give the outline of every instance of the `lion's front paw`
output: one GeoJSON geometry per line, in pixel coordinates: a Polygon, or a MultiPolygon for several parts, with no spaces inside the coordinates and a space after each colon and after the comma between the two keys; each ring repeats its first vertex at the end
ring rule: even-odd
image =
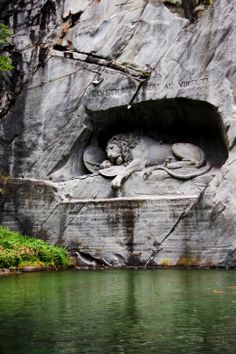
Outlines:
{"type": "Polygon", "coordinates": [[[100,166],[101,170],[102,169],[108,168],[112,166],[112,163],[108,160],[106,160],[102,162],[100,166]]]}
{"type": "Polygon", "coordinates": [[[147,180],[152,173],[153,172],[153,168],[147,168],[144,173],[143,175],[143,179],[146,180],[147,180]]]}
{"type": "Polygon", "coordinates": [[[115,177],[111,183],[112,188],[116,190],[120,189],[122,181],[120,177],[118,175],[116,178],[115,177]]]}

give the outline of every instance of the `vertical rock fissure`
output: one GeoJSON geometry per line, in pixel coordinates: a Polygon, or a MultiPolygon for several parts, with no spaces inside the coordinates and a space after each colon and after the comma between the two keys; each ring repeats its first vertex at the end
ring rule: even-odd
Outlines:
{"type": "Polygon", "coordinates": [[[189,203],[189,204],[183,211],[177,220],[169,231],[165,234],[160,242],[156,240],[154,241],[153,246],[153,250],[151,254],[147,260],[145,264],[145,268],[146,267],[152,262],[153,262],[158,255],[162,249],[161,247],[163,243],[175,230],[179,225],[182,220],[187,216],[188,216],[190,212],[199,202],[202,198],[207,187],[206,185],[205,187],[199,194],[196,200],[193,201],[189,203]]]}

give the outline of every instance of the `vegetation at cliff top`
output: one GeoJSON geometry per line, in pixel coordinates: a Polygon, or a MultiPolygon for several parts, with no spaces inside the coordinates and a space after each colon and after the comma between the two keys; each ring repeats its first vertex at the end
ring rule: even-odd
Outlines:
{"type": "Polygon", "coordinates": [[[4,45],[10,42],[10,38],[12,34],[8,28],[8,27],[3,24],[0,23],[0,71],[5,71],[12,70],[13,68],[11,59],[7,56],[1,54],[3,51],[4,45]]]}
{"type": "Polygon", "coordinates": [[[11,231],[8,229],[0,226],[0,268],[20,268],[28,266],[43,267],[69,266],[70,262],[69,257],[67,252],[63,247],[52,246],[41,240],[24,236],[16,232],[11,231]]]}

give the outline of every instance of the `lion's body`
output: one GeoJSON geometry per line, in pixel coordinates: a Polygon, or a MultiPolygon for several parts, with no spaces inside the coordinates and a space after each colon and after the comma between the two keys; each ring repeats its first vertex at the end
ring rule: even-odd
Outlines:
{"type": "Polygon", "coordinates": [[[172,146],[169,144],[160,144],[162,143],[156,141],[149,137],[145,136],[141,136],[139,144],[135,146],[132,150],[132,160],[141,158],[146,161],[146,167],[164,164],[167,157],[171,156],[173,154],[172,150],[172,146]]]}
{"type": "Polygon", "coordinates": [[[142,170],[150,166],[148,173],[146,175],[151,173],[156,169],[163,170],[173,177],[184,180],[193,178],[207,172],[210,168],[210,165],[206,161],[206,157],[203,151],[195,145],[188,143],[165,144],[158,142],[148,136],[131,134],[119,134],[110,139],[107,145],[106,151],[108,160],[103,163],[101,167],[105,168],[109,165],[125,165],[124,169],[116,176],[112,182],[112,188],[119,189],[123,181],[129,177],[133,172],[142,170]],[[173,171],[173,169],[177,169],[189,165],[194,166],[198,169],[206,164],[206,166],[202,169],[187,175],[179,174],[173,171]]]}

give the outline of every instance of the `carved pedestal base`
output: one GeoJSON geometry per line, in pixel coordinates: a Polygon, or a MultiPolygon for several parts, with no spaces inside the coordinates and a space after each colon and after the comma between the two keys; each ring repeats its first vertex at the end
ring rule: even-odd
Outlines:
{"type": "MultiPolygon", "coordinates": [[[[75,250],[81,257],[80,261],[84,261],[84,265],[89,264],[92,259],[92,265],[101,263],[105,265],[116,266],[140,266],[179,265],[206,266],[215,264],[216,259],[226,253],[229,246],[221,247],[216,251],[216,239],[210,239],[208,234],[209,224],[208,212],[198,205],[198,195],[190,195],[185,197],[173,196],[142,198],[128,198],[79,201],[61,203],[59,208],[60,222],[60,243],[75,250]]],[[[48,228],[55,220],[54,216],[47,221],[48,228]]]]}
{"type": "Polygon", "coordinates": [[[121,267],[126,266],[157,266],[162,265],[205,266],[228,265],[227,256],[231,251],[235,233],[230,227],[230,223],[220,206],[217,206],[217,210],[213,209],[211,203],[207,203],[207,196],[202,201],[197,193],[183,196],[179,195],[167,195],[151,197],[134,197],[102,199],[95,200],[91,199],[70,199],[62,196],[60,189],[56,188],[54,184],[29,180],[4,180],[0,187],[4,192],[1,196],[1,224],[20,231],[26,234],[47,240],[49,243],[63,245],[74,251],[78,258],[80,265],[121,267]],[[221,216],[221,222],[216,224],[212,227],[216,213],[221,216]]]}

